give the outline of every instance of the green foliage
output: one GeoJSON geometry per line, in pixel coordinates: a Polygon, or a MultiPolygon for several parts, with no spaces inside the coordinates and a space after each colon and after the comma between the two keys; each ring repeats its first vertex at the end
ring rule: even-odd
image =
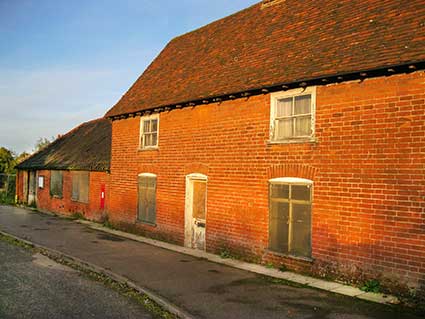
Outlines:
{"type": "Polygon", "coordinates": [[[283,264],[282,263],[279,267],[279,271],[283,272],[288,271],[288,268],[283,264]]]}
{"type": "Polygon", "coordinates": [[[0,204],[8,205],[12,205],[16,203],[15,202],[14,196],[10,196],[7,192],[0,192],[0,204]]]}
{"type": "Polygon", "coordinates": [[[109,218],[108,215],[105,215],[104,217],[103,226],[110,229],[114,229],[114,227],[110,221],[109,222],[109,218]]]}
{"type": "Polygon", "coordinates": [[[0,147],[0,173],[13,173],[14,171],[14,167],[16,163],[15,160],[15,154],[11,151],[8,149],[4,147],[0,147]]]}
{"type": "Polygon", "coordinates": [[[365,282],[362,287],[360,287],[361,290],[367,292],[379,293],[381,290],[380,283],[378,280],[374,279],[373,279],[365,282]]]}
{"type": "Polygon", "coordinates": [[[30,156],[30,154],[24,151],[24,152],[18,155],[15,159],[16,164],[18,164],[30,156]]]}
{"type": "Polygon", "coordinates": [[[53,136],[51,140],[50,140],[46,138],[39,138],[36,143],[33,151],[36,152],[42,149],[50,144],[54,139],[53,136]]]}
{"type": "Polygon", "coordinates": [[[74,220],[85,219],[84,215],[80,212],[74,212],[70,217],[70,219],[74,220]]]}
{"type": "Polygon", "coordinates": [[[34,246],[14,238],[10,236],[5,235],[0,233],[0,241],[6,242],[6,243],[29,250],[33,250],[34,248],[34,246]]]}
{"type": "Polygon", "coordinates": [[[231,253],[228,249],[224,248],[223,247],[220,251],[220,257],[223,259],[227,259],[232,258],[232,254],[231,253]]]}
{"type": "Polygon", "coordinates": [[[269,262],[265,264],[265,267],[269,269],[273,269],[274,268],[274,264],[270,262],[269,262]]]}

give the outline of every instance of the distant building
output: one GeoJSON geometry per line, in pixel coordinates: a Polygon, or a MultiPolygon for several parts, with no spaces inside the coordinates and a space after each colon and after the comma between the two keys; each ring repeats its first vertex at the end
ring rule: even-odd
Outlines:
{"type": "Polygon", "coordinates": [[[80,125],[17,165],[17,197],[19,202],[34,206],[41,210],[69,215],[74,214],[80,214],[90,219],[101,220],[107,209],[108,186],[109,182],[111,134],[111,122],[106,119],[98,119],[80,125]]]}

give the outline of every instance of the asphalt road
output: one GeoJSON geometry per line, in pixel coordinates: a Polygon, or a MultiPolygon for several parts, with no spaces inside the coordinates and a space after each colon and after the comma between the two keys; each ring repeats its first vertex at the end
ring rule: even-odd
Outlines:
{"type": "Polygon", "coordinates": [[[43,318],[100,318],[104,319],[111,318],[153,318],[143,306],[132,300],[127,298],[97,282],[87,279],[74,270],[56,263],[40,254],[34,255],[29,251],[0,240],[0,319],[18,318],[22,319],[29,318],[34,319],[43,318]]]}
{"type": "MultiPolygon", "coordinates": [[[[349,297],[306,287],[290,285],[249,272],[210,262],[204,259],[186,255],[91,229],[84,225],[68,220],[19,208],[0,205],[0,230],[98,266],[127,278],[139,286],[149,289],[197,318],[220,319],[238,318],[249,319],[404,319],[423,319],[423,317],[411,314],[400,308],[393,308],[385,305],[372,303],[349,297]]],[[[92,307],[99,302],[91,296],[79,299],[85,308],[88,299],[92,307]]],[[[60,302],[66,303],[68,297],[66,293],[60,302]]],[[[71,308],[77,308],[79,303],[76,301],[71,308]]],[[[18,302],[24,302],[29,298],[25,297],[18,302]]],[[[45,296],[38,299],[41,305],[45,296]]],[[[3,272],[0,264],[0,279],[3,272]]],[[[127,318],[120,314],[117,318],[127,318]]],[[[74,279],[64,282],[70,284],[74,279]]],[[[0,301],[2,295],[0,287],[0,301]]],[[[38,281],[44,284],[43,280],[38,281]]]]}

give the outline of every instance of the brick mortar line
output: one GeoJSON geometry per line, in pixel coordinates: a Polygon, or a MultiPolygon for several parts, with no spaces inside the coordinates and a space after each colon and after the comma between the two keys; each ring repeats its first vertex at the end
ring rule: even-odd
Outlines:
{"type": "Polygon", "coordinates": [[[268,269],[263,266],[232,259],[224,259],[214,254],[182,247],[137,235],[128,233],[118,230],[110,229],[97,223],[86,220],[75,220],[77,223],[85,225],[92,229],[104,232],[125,238],[131,240],[147,244],[165,249],[199,258],[204,258],[209,261],[242,270],[279,279],[287,280],[296,283],[305,285],[311,288],[318,289],[367,301],[388,305],[394,305],[400,303],[399,299],[392,295],[379,293],[365,292],[355,287],[332,281],[328,281],[321,279],[307,276],[287,271],[283,272],[275,269],[268,269]]]}
{"type": "Polygon", "coordinates": [[[119,283],[125,284],[134,289],[141,294],[145,294],[152,300],[160,306],[171,313],[182,319],[194,319],[194,317],[188,313],[159,295],[145,288],[138,285],[126,278],[104,268],[82,260],[78,258],[47,247],[27,240],[1,230],[0,229],[0,234],[26,244],[37,249],[47,252],[45,256],[56,262],[54,259],[50,258],[50,256],[69,260],[76,265],[84,269],[84,270],[93,271],[111,278],[119,283]]]}

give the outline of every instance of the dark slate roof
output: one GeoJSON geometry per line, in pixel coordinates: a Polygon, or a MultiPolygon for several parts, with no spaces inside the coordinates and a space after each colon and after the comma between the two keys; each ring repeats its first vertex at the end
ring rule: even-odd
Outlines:
{"type": "Polygon", "coordinates": [[[110,167],[111,145],[111,124],[109,120],[103,118],[81,124],[36,153],[17,165],[17,169],[35,170],[47,169],[52,170],[79,170],[102,171],[109,171],[110,167]]]}
{"type": "Polygon", "coordinates": [[[260,3],[172,40],[120,100],[117,104],[106,113],[108,117],[230,94],[286,83],[291,83],[323,77],[425,61],[425,6],[423,0],[371,0],[363,1],[341,0],[286,0],[264,8],[260,3]]]}

